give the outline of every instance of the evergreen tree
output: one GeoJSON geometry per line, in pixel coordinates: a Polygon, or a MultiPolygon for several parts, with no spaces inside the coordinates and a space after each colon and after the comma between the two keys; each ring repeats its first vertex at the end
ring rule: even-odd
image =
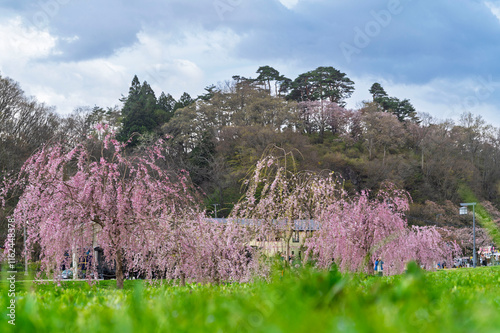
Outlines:
{"type": "Polygon", "coordinates": [[[129,92],[127,97],[123,97],[119,100],[123,102],[124,102],[124,106],[122,110],[122,115],[125,117],[129,115],[129,114],[133,112],[133,110],[137,109],[139,105],[139,99],[141,91],[141,85],[137,76],[138,75],[134,75],[131,85],[129,89],[129,92]]]}
{"type": "Polygon", "coordinates": [[[215,85],[211,85],[206,87],[203,89],[207,92],[206,93],[197,97],[197,99],[201,100],[206,101],[210,100],[215,94],[217,91],[216,87],[215,85]]]}
{"type": "Polygon", "coordinates": [[[268,66],[262,66],[258,68],[257,72],[259,75],[256,80],[257,81],[263,84],[270,94],[272,93],[271,82],[272,81],[279,81],[280,77],[280,75],[279,71],[278,71],[272,67],[268,66]]]}
{"type": "Polygon", "coordinates": [[[388,96],[383,87],[378,83],[374,83],[371,87],[369,91],[372,95],[373,99],[373,101],[376,101],[376,99],[386,97],[388,96]]]}
{"type": "Polygon", "coordinates": [[[374,83],[371,87],[369,91],[372,94],[374,102],[378,103],[383,110],[383,111],[392,113],[397,116],[398,120],[402,122],[407,121],[419,122],[416,110],[413,106],[408,99],[401,100],[395,97],[389,97],[382,86],[378,83],[374,83]]]}
{"type": "Polygon", "coordinates": [[[159,124],[163,124],[168,122],[172,117],[174,113],[174,109],[176,102],[176,100],[169,94],[165,94],[163,91],[157,101],[157,121],[159,124]]]}
{"type": "Polygon", "coordinates": [[[349,98],[354,91],[354,82],[347,77],[346,74],[332,67],[318,67],[317,69],[299,75],[293,82],[291,86],[292,90],[288,96],[288,98],[299,102],[304,101],[327,100],[337,103],[341,106],[345,105],[345,99],[349,98]]]}
{"type": "Polygon", "coordinates": [[[418,123],[420,121],[417,115],[416,109],[414,107],[410,102],[408,99],[403,99],[405,100],[400,101],[397,108],[393,113],[397,116],[400,121],[407,121],[405,120],[413,121],[418,123]]]}
{"type": "MultiPolygon", "coordinates": [[[[137,77],[138,76],[134,76],[131,86],[129,90],[129,95],[125,98],[120,99],[124,102],[124,106],[122,110],[123,118],[123,124],[122,129],[118,137],[122,141],[126,141],[135,133],[144,134],[151,133],[160,125],[159,120],[162,118],[160,113],[157,112],[158,108],[155,94],[151,87],[146,81],[141,86],[137,77]]],[[[136,144],[137,140],[133,138],[132,145],[136,144]]]]}
{"type": "Polygon", "coordinates": [[[149,84],[145,81],[141,87],[140,94],[140,99],[141,105],[149,109],[154,109],[156,106],[156,97],[154,92],[149,84]]]}
{"type": "Polygon", "coordinates": [[[176,102],[174,107],[174,111],[178,109],[186,107],[193,103],[194,101],[190,95],[186,92],[185,91],[181,97],[180,97],[179,101],[176,102]]]}

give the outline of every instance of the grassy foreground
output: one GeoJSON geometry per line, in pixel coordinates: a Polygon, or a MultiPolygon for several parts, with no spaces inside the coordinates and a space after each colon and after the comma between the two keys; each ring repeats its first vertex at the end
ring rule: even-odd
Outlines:
{"type": "Polygon", "coordinates": [[[270,283],[236,284],[216,286],[194,284],[182,287],[164,285],[152,286],[142,281],[126,281],[125,290],[114,290],[114,281],[106,281],[91,287],[84,282],[65,282],[59,287],[53,284],[36,286],[21,282],[16,283],[15,326],[8,323],[9,289],[4,276],[0,285],[0,304],[2,316],[0,323],[0,332],[250,332],[483,332],[500,332],[500,267],[451,270],[426,273],[412,265],[406,275],[391,277],[343,275],[335,271],[321,272],[306,270],[285,272],[284,277],[278,276],[270,283]]]}

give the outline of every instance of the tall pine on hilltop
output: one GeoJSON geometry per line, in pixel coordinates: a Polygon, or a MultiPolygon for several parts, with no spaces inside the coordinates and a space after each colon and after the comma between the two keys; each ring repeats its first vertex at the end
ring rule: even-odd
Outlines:
{"type": "Polygon", "coordinates": [[[388,96],[383,87],[378,83],[374,83],[371,87],[369,91],[373,97],[373,101],[377,103],[382,108],[384,112],[388,112],[393,114],[402,122],[406,121],[419,122],[416,110],[413,106],[408,99],[400,100],[399,98],[393,97],[388,96]]]}

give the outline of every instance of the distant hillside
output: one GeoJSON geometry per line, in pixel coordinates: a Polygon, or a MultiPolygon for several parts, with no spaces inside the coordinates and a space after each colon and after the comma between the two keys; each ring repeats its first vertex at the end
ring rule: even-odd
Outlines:
{"type": "Polygon", "coordinates": [[[168,162],[169,167],[188,170],[193,182],[204,192],[207,212],[214,216],[216,205],[218,217],[227,216],[242,194],[242,180],[267,148],[274,145],[294,153],[298,170],[331,170],[343,177],[346,190],[378,189],[383,182],[390,182],[410,192],[413,202],[408,217],[411,224],[463,227],[470,226],[470,218],[458,215],[459,203],[464,201],[459,189],[465,185],[483,205],[495,225],[499,225],[500,191],[500,130],[489,125],[479,116],[464,112],[458,122],[435,119],[423,112],[418,113],[408,100],[389,96],[378,82],[371,87],[372,100],[364,102],[358,109],[345,109],[345,100],[354,92],[354,82],[343,73],[331,67],[320,67],[291,79],[284,77],[276,70],[268,66],[259,67],[256,79],[234,76],[232,80],[218,86],[213,85],[206,88],[206,93],[193,99],[187,92],[177,101],[169,93],[163,93],[157,98],[149,85],[134,77],[128,94],[122,98],[123,108],[83,107],[67,117],[58,116],[49,108],[26,97],[17,83],[10,79],[0,77],[0,174],[16,171],[28,156],[39,147],[57,140],[71,146],[84,141],[97,123],[106,123],[118,132],[118,138],[125,141],[135,132],[143,135],[134,137],[130,154],[140,150],[157,137],[167,135],[171,150],[168,162]]]}

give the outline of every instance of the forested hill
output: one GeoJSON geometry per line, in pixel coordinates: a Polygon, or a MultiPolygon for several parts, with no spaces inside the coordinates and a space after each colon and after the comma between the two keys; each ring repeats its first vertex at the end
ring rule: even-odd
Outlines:
{"type": "Polygon", "coordinates": [[[177,101],[167,92],[157,97],[149,84],[134,77],[128,94],[122,98],[123,108],[80,108],[67,117],[60,117],[48,107],[25,96],[18,84],[9,78],[0,77],[0,169],[2,173],[17,170],[27,157],[41,145],[58,140],[73,145],[85,139],[96,123],[105,122],[117,130],[119,139],[126,141],[134,132],[142,133],[143,137],[135,136],[132,144],[135,150],[149,144],[155,137],[168,134],[172,145],[171,163],[180,169],[189,170],[193,182],[204,191],[207,210],[213,215],[216,206],[218,218],[228,214],[232,206],[241,196],[241,181],[252,166],[271,145],[294,152],[300,170],[332,170],[343,177],[346,189],[376,189],[384,182],[391,182],[411,193],[414,202],[408,215],[410,223],[461,226],[470,223],[470,217],[458,216],[458,204],[464,200],[464,189],[474,194],[478,200],[490,202],[490,211],[500,207],[500,130],[487,124],[480,116],[464,113],[458,122],[435,119],[425,113],[418,113],[408,100],[390,96],[379,83],[374,83],[370,90],[373,97],[358,109],[345,109],[345,101],[353,94],[355,84],[345,74],[332,67],[320,67],[289,80],[272,67],[264,66],[258,69],[256,78],[234,76],[231,81],[205,88],[206,93],[195,98],[186,93],[177,101]]]}

